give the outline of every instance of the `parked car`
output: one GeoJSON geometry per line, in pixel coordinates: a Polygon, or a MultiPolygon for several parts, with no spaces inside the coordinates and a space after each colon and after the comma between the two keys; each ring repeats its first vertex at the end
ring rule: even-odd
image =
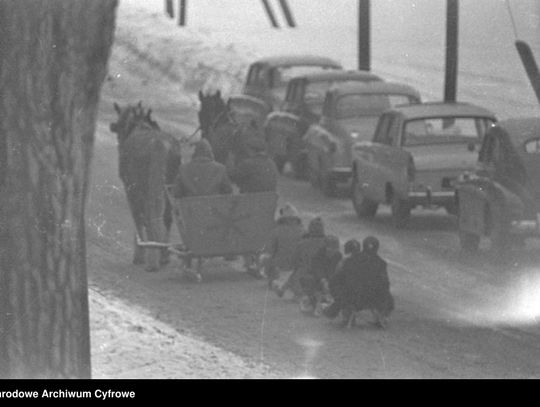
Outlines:
{"type": "Polygon", "coordinates": [[[258,127],[262,129],[267,116],[271,112],[269,105],[262,100],[248,95],[234,95],[229,98],[228,103],[230,108],[234,115],[235,120],[240,123],[247,123],[253,120],[257,123],[258,127]]]}
{"type": "Polygon", "coordinates": [[[327,90],[337,83],[344,84],[354,84],[359,82],[382,81],[380,77],[368,71],[355,71],[333,70],[328,72],[308,74],[295,77],[290,80],[288,84],[284,102],[280,109],[269,114],[264,125],[266,137],[273,157],[281,172],[286,161],[290,162],[296,175],[300,177],[305,176],[306,164],[305,148],[302,139],[309,126],[319,120],[322,112],[322,107],[327,90]]]}
{"type": "Polygon", "coordinates": [[[482,236],[489,237],[491,249],[496,259],[506,259],[513,243],[521,242],[530,237],[540,237],[540,118],[520,118],[501,121],[487,132],[478,156],[478,164],[475,172],[464,174],[457,188],[457,197],[459,204],[459,237],[462,248],[471,251],[478,250],[482,236]]]}
{"type": "Polygon", "coordinates": [[[291,78],[302,74],[342,69],[342,65],[338,62],[326,57],[309,55],[293,55],[289,56],[279,56],[263,58],[255,62],[250,66],[242,93],[262,100],[269,105],[270,110],[274,110],[284,102],[287,83],[291,78]]]}
{"type": "Polygon", "coordinates": [[[411,210],[419,205],[427,208],[444,207],[450,213],[456,213],[455,182],[464,171],[474,169],[479,147],[487,130],[496,120],[494,113],[481,107],[466,103],[450,103],[434,102],[405,106],[398,106],[385,112],[379,119],[373,140],[355,144],[354,152],[352,194],[353,205],[359,217],[373,217],[381,203],[391,205],[393,223],[397,227],[403,227],[409,218],[411,210]]]}
{"type": "Polygon", "coordinates": [[[335,85],[326,95],[319,122],[310,126],[304,137],[306,148],[309,178],[313,186],[320,187],[326,195],[332,196],[338,183],[348,182],[351,177],[353,144],[363,140],[370,140],[373,135],[379,116],[386,110],[398,104],[420,103],[420,95],[417,90],[404,84],[373,81],[364,83],[335,85]]]}

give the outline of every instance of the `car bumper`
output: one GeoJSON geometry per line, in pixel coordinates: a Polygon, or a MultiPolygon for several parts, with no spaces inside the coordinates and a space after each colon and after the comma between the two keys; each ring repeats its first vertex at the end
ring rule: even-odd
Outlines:
{"type": "Polygon", "coordinates": [[[349,181],[352,176],[352,171],[351,167],[334,167],[330,172],[332,179],[338,182],[345,182],[349,181]]]}
{"type": "Polygon", "coordinates": [[[540,213],[539,213],[536,220],[528,220],[512,221],[510,227],[510,233],[516,234],[533,237],[540,237],[540,213]]]}
{"type": "Polygon", "coordinates": [[[408,198],[409,202],[415,206],[418,205],[429,207],[430,206],[445,206],[450,205],[455,203],[455,191],[432,191],[429,189],[421,191],[408,191],[408,198]]]}

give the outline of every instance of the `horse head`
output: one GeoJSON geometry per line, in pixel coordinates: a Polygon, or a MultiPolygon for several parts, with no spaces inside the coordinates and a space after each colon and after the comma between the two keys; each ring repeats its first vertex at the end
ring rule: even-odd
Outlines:
{"type": "Polygon", "coordinates": [[[118,142],[121,143],[125,140],[134,129],[140,126],[146,126],[153,129],[159,129],[159,125],[151,117],[152,109],[145,110],[142,106],[142,102],[139,102],[136,106],[128,105],[123,108],[116,103],[113,104],[118,117],[117,122],[109,124],[111,132],[117,133],[118,142]]]}
{"type": "Polygon", "coordinates": [[[209,135],[215,127],[224,122],[230,115],[230,109],[228,103],[225,102],[221,95],[220,89],[214,93],[209,92],[205,94],[200,90],[199,93],[200,109],[198,113],[200,128],[202,132],[202,136],[209,139],[209,135]]]}

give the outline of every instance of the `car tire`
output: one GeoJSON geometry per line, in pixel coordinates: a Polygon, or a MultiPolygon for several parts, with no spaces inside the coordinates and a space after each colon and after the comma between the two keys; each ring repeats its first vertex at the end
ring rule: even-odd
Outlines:
{"type": "Polygon", "coordinates": [[[275,155],[274,159],[277,169],[280,174],[283,174],[283,172],[285,165],[287,161],[286,157],[276,156],[275,155]]]}
{"type": "Polygon", "coordinates": [[[497,200],[493,200],[489,207],[490,213],[490,252],[493,260],[498,263],[503,262],[507,262],[509,258],[512,240],[509,233],[509,228],[510,224],[508,214],[507,214],[503,204],[497,200]]]}
{"type": "Polygon", "coordinates": [[[410,213],[411,209],[407,201],[399,198],[400,197],[394,194],[392,198],[391,204],[392,224],[397,228],[404,228],[408,222],[410,217],[410,213]]]}
{"type": "Polygon", "coordinates": [[[320,180],[320,186],[322,191],[325,196],[330,197],[335,197],[336,193],[336,182],[333,178],[332,174],[325,170],[326,169],[321,169],[320,180]]]}
{"type": "Polygon", "coordinates": [[[459,237],[461,249],[466,252],[470,253],[474,253],[478,251],[479,246],[481,237],[473,233],[467,232],[468,231],[459,230],[459,237]]]}
{"type": "Polygon", "coordinates": [[[301,153],[295,156],[292,162],[291,162],[294,174],[297,179],[305,180],[308,176],[308,160],[306,154],[301,153]]]}
{"type": "Polygon", "coordinates": [[[377,211],[378,207],[378,203],[375,202],[364,196],[361,186],[359,182],[355,177],[352,182],[351,195],[352,203],[356,213],[359,218],[370,218],[374,217],[377,211]]]}
{"type": "Polygon", "coordinates": [[[450,215],[454,215],[454,216],[458,215],[458,208],[456,204],[449,204],[445,206],[445,208],[446,212],[450,215]]]}
{"type": "Polygon", "coordinates": [[[313,188],[319,188],[320,186],[320,178],[318,170],[315,167],[312,161],[311,161],[308,156],[307,169],[308,175],[308,179],[313,188]]]}

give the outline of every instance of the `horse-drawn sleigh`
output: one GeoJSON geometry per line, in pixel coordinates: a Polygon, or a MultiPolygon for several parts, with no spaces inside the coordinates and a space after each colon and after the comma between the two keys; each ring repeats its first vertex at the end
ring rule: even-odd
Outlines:
{"type": "MultiPolygon", "coordinates": [[[[151,117],[151,110],[144,110],[140,104],[123,108],[115,104],[119,120],[111,125],[111,130],[118,135],[120,177],[123,182],[136,230],[133,263],[138,264],[146,263],[146,271],[156,271],[169,261],[170,253],[184,260],[185,270],[192,273],[201,281],[202,259],[216,257],[256,256],[264,247],[274,224],[274,215],[277,203],[277,194],[273,192],[194,196],[178,198],[174,196],[171,186],[174,182],[181,160],[181,150],[189,145],[188,137],[181,140],[162,131],[151,117]],[[182,241],[178,243],[169,243],[170,227],[175,222],[182,241]],[[197,267],[192,270],[191,265],[193,259],[197,259],[197,267]]],[[[216,160],[228,166],[236,166],[247,154],[247,139],[258,136],[249,123],[238,123],[218,94],[211,98],[201,99],[203,105],[199,114],[202,137],[207,139],[212,146],[216,160]],[[215,104],[208,109],[208,100],[215,104]]]]}
{"type": "MultiPolygon", "coordinates": [[[[167,196],[172,208],[173,219],[177,226],[182,241],[178,243],[165,243],[145,241],[139,238],[137,242],[138,246],[142,248],[166,249],[184,262],[183,271],[195,277],[198,282],[202,281],[202,269],[203,259],[220,257],[227,258],[239,256],[252,256],[257,259],[264,248],[274,224],[274,215],[277,203],[277,194],[272,192],[220,195],[201,196],[181,198],[175,198],[168,187],[167,196]],[[196,268],[192,268],[191,264],[193,259],[197,260],[196,268]]],[[[258,270],[260,266],[257,260],[252,266],[258,270]]]]}

